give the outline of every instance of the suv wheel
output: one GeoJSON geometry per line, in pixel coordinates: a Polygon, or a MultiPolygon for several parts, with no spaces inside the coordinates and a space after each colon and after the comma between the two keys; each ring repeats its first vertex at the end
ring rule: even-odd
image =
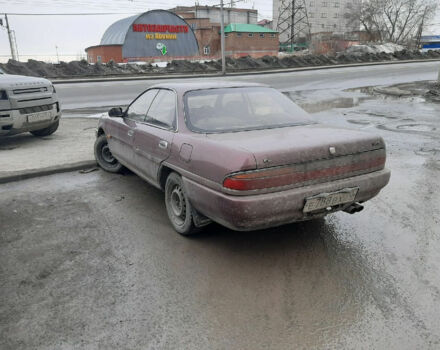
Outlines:
{"type": "Polygon", "coordinates": [[[120,172],[123,167],[119,162],[112,154],[109,147],[106,135],[104,134],[97,137],[94,146],[94,150],[95,158],[99,166],[105,170],[109,172],[116,173],[120,172]]]}

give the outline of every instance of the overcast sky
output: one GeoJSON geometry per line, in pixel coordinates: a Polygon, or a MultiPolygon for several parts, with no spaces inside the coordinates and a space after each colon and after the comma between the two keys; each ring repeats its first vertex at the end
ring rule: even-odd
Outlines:
{"type": "MultiPolygon", "coordinates": [[[[0,11],[10,13],[117,13],[113,15],[49,16],[27,16],[9,15],[10,27],[15,30],[19,54],[22,60],[30,58],[45,60],[51,58],[56,61],[56,45],[61,59],[68,61],[85,55],[84,48],[99,44],[102,35],[108,26],[117,20],[138,13],[160,8],[165,9],[181,5],[194,5],[194,1],[186,0],[154,0],[150,1],[144,0],[0,0],[0,11]]],[[[272,0],[246,0],[237,2],[235,6],[245,8],[256,8],[259,12],[259,19],[266,18],[272,19],[272,0]]],[[[5,29],[0,27],[0,62],[9,59],[10,52],[7,34],[5,29]]],[[[199,0],[200,5],[218,5],[220,0],[199,0]]],[[[432,32],[440,35],[440,13],[434,22],[439,24],[432,32]]]]}

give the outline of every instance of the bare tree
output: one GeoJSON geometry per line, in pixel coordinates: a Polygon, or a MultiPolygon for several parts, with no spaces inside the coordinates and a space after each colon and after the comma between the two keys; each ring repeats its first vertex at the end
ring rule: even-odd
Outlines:
{"type": "Polygon", "coordinates": [[[390,42],[409,45],[408,44],[420,35],[424,28],[434,16],[438,0],[363,0],[359,11],[348,15],[349,19],[360,22],[361,28],[367,32],[370,37],[376,37],[382,42],[390,42]]]}

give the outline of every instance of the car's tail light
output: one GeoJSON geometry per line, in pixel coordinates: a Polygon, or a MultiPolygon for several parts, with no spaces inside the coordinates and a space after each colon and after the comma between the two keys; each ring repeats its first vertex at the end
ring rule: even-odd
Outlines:
{"type": "Polygon", "coordinates": [[[370,169],[383,167],[385,163],[385,157],[379,157],[369,160],[345,165],[333,166],[325,168],[309,170],[303,165],[296,165],[272,168],[232,174],[224,179],[223,186],[228,189],[241,191],[245,191],[286,186],[293,184],[316,180],[336,177],[341,175],[370,169]]]}

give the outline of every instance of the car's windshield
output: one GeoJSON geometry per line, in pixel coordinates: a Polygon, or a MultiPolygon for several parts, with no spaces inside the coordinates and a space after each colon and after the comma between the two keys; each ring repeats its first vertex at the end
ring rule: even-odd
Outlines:
{"type": "Polygon", "coordinates": [[[191,91],[185,94],[184,100],[187,124],[192,131],[211,133],[273,128],[297,125],[312,124],[306,112],[281,93],[274,89],[263,87],[243,87],[241,88],[223,88],[191,91]]]}

